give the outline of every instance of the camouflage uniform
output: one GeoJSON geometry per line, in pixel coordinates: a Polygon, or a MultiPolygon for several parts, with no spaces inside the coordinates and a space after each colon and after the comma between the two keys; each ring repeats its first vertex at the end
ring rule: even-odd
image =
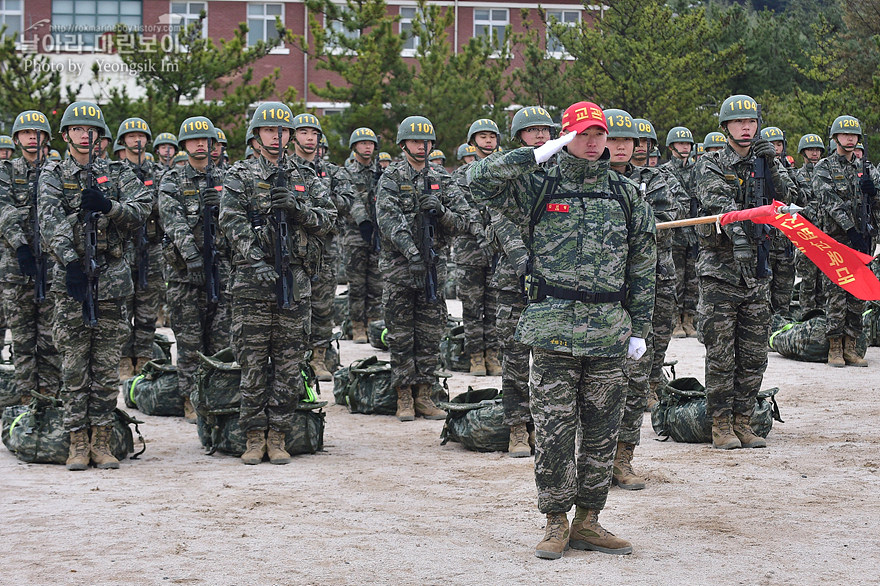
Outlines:
{"type": "Polygon", "coordinates": [[[65,409],[65,430],[76,431],[93,426],[104,427],[113,424],[119,384],[118,370],[122,346],[128,335],[129,317],[125,301],[133,292],[131,274],[124,256],[125,243],[149,215],[151,199],[147,190],[130,169],[121,163],[95,159],[93,171],[94,178],[108,177],[108,181],[99,184],[100,189],[112,202],[111,210],[98,218],[98,263],[100,274],[96,306],[98,318],[96,327],[88,327],[83,324],[83,306],[66,292],[66,266],[84,259],[84,218],[80,208],[82,191],[87,184],[87,170],[71,157],[61,162],[49,162],[41,174],[39,185],[39,217],[42,234],[57,262],[52,280],[56,303],[53,330],[54,342],[61,356],[62,393],[65,409]]]}
{"type": "Polygon", "coordinates": [[[350,212],[346,219],[342,240],[345,256],[346,275],[349,283],[349,316],[352,322],[359,322],[367,325],[370,321],[382,319],[382,275],[379,271],[379,251],[375,250],[372,242],[366,242],[360,233],[359,225],[364,222],[371,222],[375,234],[373,239],[378,246],[378,228],[375,217],[375,203],[377,185],[383,171],[375,160],[367,167],[356,160],[352,160],[345,165],[351,176],[354,189],[354,196],[350,212]]]}
{"type": "MultiPolygon", "coordinates": [[[[819,205],[819,227],[828,235],[838,241],[851,245],[847,231],[857,227],[857,211],[862,195],[860,187],[860,176],[856,157],[851,161],[835,153],[816,162],[812,179],[813,194],[819,205]]],[[[822,281],[825,294],[826,337],[830,339],[845,336],[857,340],[862,332],[862,314],[865,309],[865,303],[834,283],[823,274],[822,281]]],[[[880,206],[874,204],[872,218],[867,219],[875,226],[880,225],[880,206]]],[[[872,169],[872,179],[876,185],[880,184],[876,169],[872,169]]]]}
{"type": "MultiPolygon", "coordinates": [[[[516,340],[533,348],[530,393],[536,436],[535,469],[539,509],[544,513],[567,512],[573,504],[586,509],[601,510],[607,497],[626,387],[624,364],[628,341],[633,332],[646,338],[651,328],[656,254],[654,220],[649,207],[629,180],[620,178],[621,203],[612,199],[610,177],[620,177],[610,171],[607,157],[591,163],[562,152],[558,155],[561,179],[553,199],[555,210],[547,211],[534,229],[532,277],[545,279],[558,289],[596,292],[603,295],[601,302],[592,303],[549,296],[526,306],[516,331],[516,340]],[[596,191],[607,195],[597,198],[596,191]]],[[[469,172],[472,196],[517,222],[530,213],[540,192],[540,182],[531,182],[537,167],[532,148],[524,147],[474,163],[469,172]]]]}
{"type": "MultiPolygon", "coordinates": [[[[696,314],[699,291],[699,279],[695,264],[698,257],[699,243],[693,228],[687,227],[673,230],[673,257],[675,269],[678,310],[680,314],[696,314]]],[[[685,217],[696,217],[700,214],[695,193],[696,185],[695,166],[683,160],[673,158],[659,167],[668,176],[672,176],[677,180],[678,188],[673,188],[679,193],[680,203],[685,212],[685,217]]]]}
{"type": "MultiPolygon", "coordinates": [[[[202,191],[208,186],[206,173],[195,168],[188,162],[182,167],[174,167],[163,175],[159,189],[159,212],[165,235],[163,242],[163,256],[166,262],[167,297],[170,313],[169,317],[177,345],[177,360],[179,387],[182,399],[189,397],[196,385],[195,376],[199,363],[197,351],[210,355],[230,345],[230,315],[228,294],[223,290],[229,279],[229,262],[230,252],[228,240],[219,230],[215,242],[220,264],[220,298],[216,308],[209,307],[203,277],[188,274],[186,262],[201,258],[204,241],[202,210],[202,191]]],[[[215,187],[222,186],[224,178],[215,167],[212,174],[215,187]]]]}
{"type": "MultiPolygon", "coordinates": [[[[795,277],[794,248],[790,240],[777,230],[773,230],[771,237],[771,247],[769,255],[772,274],[770,289],[771,293],[771,312],[787,315],[791,304],[795,277]]],[[[780,178],[783,185],[776,187],[777,200],[784,200],[784,203],[791,203],[800,199],[798,182],[793,169],[780,163],[780,178]]]]}
{"type": "Polygon", "coordinates": [[[315,177],[302,173],[297,165],[288,159],[284,163],[284,181],[294,193],[302,193],[307,202],[309,221],[299,225],[290,218],[288,248],[291,254],[291,270],[293,277],[291,309],[279,309],[276,294],[276,283],[262,283],[256,276],[256,265],[262,261],[273,267],[275,262],[275,227],[270,191],[276,185],[278,168],[261,156],[235,163],[226,175],[220,209],[220,226],[232,244],[234,272],[229,289],[233,299],[233,345],[237,362],[242,366],[240,424],[244,432],[269,429],[286,433],[290,430],[291,416],[304,391],[301,373],[310,339],[312,286],[310,277],[320,259],[320,240],[333,230],[336,222],[336,211],[324,184],[315,177]]]}
{"type": "Polygon", "coordinates": [[[416,172],[406,160],[390,164],[378,183],[376,207],[381,239],[380,272],[384,275],[383,300],[392,370],[392,387],[431,384],[436,380],[435,372],[438,366],[438,347],[446,322],[446,310],[443,294],[443,285],[446,275],[446,249],[453,235],[465,232],[470,225],[471,213],[466,201],[449,174],[428,164],[427,171],[416,172]],[[426,182],[440,199],[446,212],[438,219],[434,243],[437,273],[437,302],[427,303],[425,288],[414,285],[409,269],[410,260],[420,254],[422,259],[427,260],[426,253],[420,253],[420,237],[422,230],[419,200],[426,182]]]}
{"type": "MultiPolygon", "coordinates": [[[[801,278],[798,298],[802,315],[813,309],[824,306],[824,295],[822,288],[821,272],[815,264],[811,261],[801,251],[795,251],[795,267],[797,276],[801,278]]],[[[799,196],[795,203],[804,209],[800,213],[811,222],[818,226],[818,203],[813,195],[812,186],[812,178],[815,164],[805,161],[804,165],[795,172],[799,190],[799,196]]]]}
{"type": "MultiPolygon", "coordinates": [[[[37,304],[34,297],[34,279],[21,274],[15,250],[21,245],[32,246],[34,215],[34,183],[37,169],[29,164],[24,157],[0,162],[0,232],[3,236],[3,245],[0,254],[0,282],[3,288],[3,309],[8,318],[6,324],[12,332],[12,353],[15,369],[16,390],[24,400],[30,399],[30,391],[38,391],[55,396],[61,387],[60,357],[52,339],[52,326],[54,314],[54,302],[51,292],[51,278],[54,266],[48,254],[46,254],[46,300],[37,304]]],[[[44,236],[42,242],[43,253],[49,252],[44,236]]],[[[3,326],[0,334],[6,334],[3,326]]]]}

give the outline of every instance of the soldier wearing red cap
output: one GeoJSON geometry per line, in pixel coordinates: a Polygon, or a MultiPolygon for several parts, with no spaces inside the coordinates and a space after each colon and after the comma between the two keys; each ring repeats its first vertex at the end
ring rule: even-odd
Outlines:
{"type": "Polygon", "coordinates": [[[654,215],[633,182],[609,168],[609,154],[606,148],[607,123],[601,108],[591,102],[579,102],[566,109],[562,121],[563,135],[536,148],[524,147],[475,162],[468,173],[472,196],[521,225],[524,217],[529,257],[525,282],[529,300],[516,329],[515,340],[532,348],[533,362],[530,377],[530,405],[536,432],[535,470],[539,509],[547,515],[546,534],[535,550],[538,558],[558,559],[569,546],[615,554],[631,554],[631,544],[605,530],[597,521],[611,484],[612,467],[627,384],[624,367],[627,356],[637,359],[644,354],[652,320],[656,256],[654,215]],[[557,164],[544,174],[539,165],[557,155],[557,164]],[[567,514],[574,504],[577,510],[570,529],[567,514]]]}

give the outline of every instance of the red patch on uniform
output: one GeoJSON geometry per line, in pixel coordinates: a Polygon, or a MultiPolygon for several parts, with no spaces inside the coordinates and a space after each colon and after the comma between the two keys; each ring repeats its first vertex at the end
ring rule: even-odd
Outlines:
{"type": "Polygon", "coordinates": [[[320,175],[322,177],[326,177],[326,172],[322,171],[320,175]]]}
{"type": "Polygon", "coordinates": [[[145,186],[149,186],[153,185],[153,180],[147,180],[143,182],[145,186]]]}
{"type": "Polygon", "coordinates": [[[546,207],[546,211],[551,212],[557,212],[568,213],[570,206],[567,204],[556,204],[548,203],[546,207]]]}
{"type": "Polygon", "coordinates": [[[219,192],[222,191],[222,185],[218,185],[220,186],[215,186],[214,189],[219,192]]]}
{"type": "Polygon", "coordinates": [[[439,184],[431,184],[430,187],[433,190],[439,190],[440,188],[439,184]]]}
{"type": "Polygon", "coordinates": [[[98,184],[102,184],[108,182],[109,180],[110,179],[106,176],[102,176],[96,179],[96,180],[98,184]]]}
{"type": "Polygon", "coordinates": [[[296,191],[303,192],[305,191],[305,186],[301,185],[295,185],[294,188],[296,191]]]}

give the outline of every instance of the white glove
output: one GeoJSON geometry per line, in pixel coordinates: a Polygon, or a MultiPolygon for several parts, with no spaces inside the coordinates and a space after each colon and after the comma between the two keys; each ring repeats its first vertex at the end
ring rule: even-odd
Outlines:
{"type": "Polygon", "coordinates": [[[645,339],[632,336],[630,336],[627,357],[633,360],[639,360],[645,353],[647,349],[645,339]]]}
{"type": "Polygon", "coordinates": [[[549,140],[543,145],[534,149],[534,155],[537,163],[542,163],[547,161],[554,155],[560,151],[576,137],[577,133],[573,131],[555,139],[549,140]]]}

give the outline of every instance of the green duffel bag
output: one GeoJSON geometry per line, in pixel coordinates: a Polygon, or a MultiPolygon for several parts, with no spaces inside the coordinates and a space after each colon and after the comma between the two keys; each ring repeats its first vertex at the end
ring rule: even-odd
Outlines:
{"type": "Polygon", "coordinates": [[[0,409],[9,406],[16,405],[21,403],[21,398],[16,388],[15,377],[15,371],[13,363],[4,361],[0,363],[0,409]]]}
{"type": "MultiPolygon", "coordinates": [[[[323,408],[328,402],[300,402],[292,417],[291,430],[286,437],[286,451],[291,455],[308,453],[312,454],[323,449],[323,439],[325,424],[325,414],[323,408]]],[[[217,451],[239,457],[246,450],[246,436],[239,426],[239,414],[237,410],[225,413],[212,415],[206,418],[198,417],[198,432],[203,444],[211,454],[217,451]]]]}
{"type": "Polygon", "coordinates": [[[467,449],[480,452],[505,451],[509,448],[510,428],[504,424],[504,411],[500,392],[493,388],[475,390],[468,386],[468,391],[447,402],[440,402],[438,406],[447,411],[447,417],[441,435],[441,445],[445,445],[448,441],[459,442],[467,449]]]}
{"type": "Polygon", "coordinates": [[[346,387],[346,403],[352,413],[395,415],[397,407],[397,394],[392,385],[392,374],[390,362],[372,356],[364,359],[353,361],[348,370],[348,383],[346,387]]]}
{"type": "Polygon", "coordinates": [[[136,408],[146,415],[165,416],[183,416],[183,397],[179,391],[177,367],[165,359],[157,360],[153,359],[145,364],[140,375],[126,381],[123,388],[125,393],[124,398],[127,407],[136,408]]]}
{"type": "MultiPolygon", "coordinates": [[[[69,445],[70,433],[64,430],[63,419],[63,409],[57,400],[45,401],[41,399],[33,402],[29,405],[16,405],[4,408],[2,419],[2,442],[20,460],[32,463],[44,463],[65,464],[69,454],[69,445]]],[[[137,459],[145,450],[145,442],[137,425],[144,422],[135,419],[120,409],[115,409],[116,418],[110,438],[110,450],[120,462],[134,452],[134,443],[130,425],[134,423],[142,448],[130,458],[137,459]]]]}
{"type": "Polygon", "coordinates": [[[237,409],[241,401],[240,390],[241,368],[235,360],[234,354],[231,348],[226,348],[211,356],[205,356],[201,352],[197,352],[200,363],[196,376],[196,393],[191,399],[196,410],[215,411],[232,408],[237,409]]]}
{"type": "Polygon", "coordinates": [[[470,356],[465,351],[465,338],[463,325],[457,324],[447,330],[440,343],[440,361],[443,369],[462,372],[470,372],[470,356]]]}
{"type": "Polygon", "coordinates": [[[385,319],[381,320],[376,320],[369,322],[367,332],[370,345],[375,348],[381,350],[388,350],[387,338],[388,330],[385,325],[385,319]]]}
{"type": "MultiPolygon", "coordinates": [[[[704,386],[696,378],[684,377],[670,381],[664,386],[658,389],[659,401],[652,410],[651,415],[652,427],[659,436],[672,439],[677,442],[690,443],[708,443],[712,441],[711,435],[712,421],[706,412],[707,404],[704,386]]],[[[752,430],[761,437],[767,437],[772,428],[773,419],[783,423],[775,397],[779,389],[775,387],[759,392],[751,423],[752,430]]]]}
{"type": "MultiPolygon", "coordinates": [[[[823,363],[827,362],[829,343],[826,337],[826,318],[822,309],[814,309],[804,315],[801,321],[790,321],[781,325],[777,323],[771,333],[769,340],[770,347],[782,356],[793,360],[823,363]]],[[[856,349],[860,356],[864,356],[867,348],[864,330],[863,335],[856,341],[856,349]]]]}
{"type": "Polygon", "coordinates": [[[334,386],[333,391],[335,404],[340,405],[347,405],[347,389],[350,379],[350,366],[348,367],[343,367],[335,371],[334,376],[334,386]]]}

